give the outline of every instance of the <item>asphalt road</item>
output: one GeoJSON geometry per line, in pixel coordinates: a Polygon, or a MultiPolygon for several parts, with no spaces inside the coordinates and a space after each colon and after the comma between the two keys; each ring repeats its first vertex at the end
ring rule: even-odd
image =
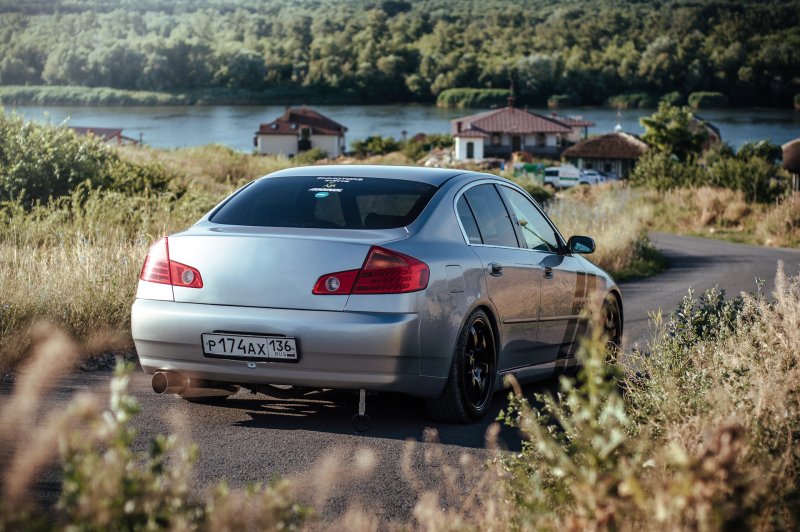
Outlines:
{"type": "MultiPolygon", "coordinates": [[[[368,508],[370,513],[387,520],[408,520],[421,489],[438,489],[442,495],[442,504],[459,505],[481,471],[481,464],[488,454],[484,449],[486,431],[495,415],[507,404],[503,394],[496,395],[491,415],[481,424],[467,426],[433,423],[426,415],[422,401],[391,393],[367,398],[367,412],[374,422],[368,433],[355,433],[350,420],[357,407],[357,396],[345,392],[323,391],[303,394],[278,390],[271,396],[241,392],[220,406],[191,404],[174,397],[160,397],[151,392],[148,376],[136,371],[130,391],[141,401],[141,413],[134,422],[139,432],[135,445],[142,450],[153,435],[177,429],[199,444],[200,456],[196,469],[196,483],[202,490],[226,478],[234,487],[253,482],[265,482],[279,475],[297,479],[300,497],[311,504],[327,519],[338,515],[354,502],[368,508]],[[438,444],[423,442],[431,427],[438,431],[438,444]]],[[[755,291],[757,277],[768,280],[765,288],[771,290],[778,259],[785,262],[787,273],[796,274],[800,263],[800,250],[771,249],[656,233],[651,238],[669,259],[670,269],[654,277],[623,284],[626,345],[646,348],[649,312],[662,308],[666,313],[675,308],[690,286],[698,292],[717,285],[730,295],[743,291],[755,291]]],[[[48,400],[55,407],[78,389],[96,389],[105,395],[109,373],[97,372],[72,375],[63,381],[48,400]]],[[[50,472],[37,484],[38,496],[50,500],[58,490],[57,473],[50,472]]],[[[519,435],[506,427],[500,431],[501,446],[512,450],[520,447],[519,435]]],[[[526,395],[557,388],[553,380],[526,387],[526,395]]]]}

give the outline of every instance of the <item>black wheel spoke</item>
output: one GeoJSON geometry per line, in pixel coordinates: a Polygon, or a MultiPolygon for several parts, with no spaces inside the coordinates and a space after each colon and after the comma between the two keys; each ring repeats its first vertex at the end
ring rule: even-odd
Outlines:
{"type": "Polygon", "coordinates": [[[470,324],[463,356],[463,386],[465,397],[474,409],[478,410],[483,409],[490,398],[492,384],[494,361],[494,340],[490,326],[483,318],[479,317],[470,324]]]}

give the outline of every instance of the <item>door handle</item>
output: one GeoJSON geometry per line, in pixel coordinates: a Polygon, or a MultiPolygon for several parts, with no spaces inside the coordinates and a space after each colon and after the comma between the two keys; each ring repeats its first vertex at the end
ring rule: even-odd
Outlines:
{"type": "Polygon", "coordinates": [[[553,269],[550,267],[544,267],[543,270],[545,279],[552,279],[554,275],[553,273],[553,269]]]}
{"type": "Polygon", "coordinates": [[[497,263],[489,263],[490,271],[490,275],[497,277],[502,276],[502,265],[501,265],[497,263]]]}

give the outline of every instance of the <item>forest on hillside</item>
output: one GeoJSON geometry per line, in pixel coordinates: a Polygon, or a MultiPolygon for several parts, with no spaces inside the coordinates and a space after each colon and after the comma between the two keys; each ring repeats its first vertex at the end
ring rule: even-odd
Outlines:
{"type": "Polygon", "coordinates": [[[719,91],[734,105],[789,105],[800,89],[800,3],[796,0],[745,1],[723,0],[598,0],[590,2],[574,0],[196,0],[0,0],[0,85],[62,85],[173,92],[203,89],[260,91],[302,89],[306,94],[337,95],[354,103],[431,101],[444,89],[462,87],[507,89],[512,80],[521,102],[537,105],[558,94],[583,105],[600,104],[620,95],[640,94],[681,99],[696,91],[719,91]]]}

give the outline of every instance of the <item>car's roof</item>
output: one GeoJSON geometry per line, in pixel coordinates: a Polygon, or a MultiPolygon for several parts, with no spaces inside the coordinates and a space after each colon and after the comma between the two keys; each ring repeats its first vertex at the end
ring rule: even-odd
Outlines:
{"type": "Polygon", "coordinates": [[[477,174],[458,169],[449,169],[403,166],[373,165],[320,165],[314,166],[298,167],[277,171],[265,177],[302,176],[338,177],[384,178],[417,181],[427,183],[438,187],[453,177],[463,174],[477,174]]]}

